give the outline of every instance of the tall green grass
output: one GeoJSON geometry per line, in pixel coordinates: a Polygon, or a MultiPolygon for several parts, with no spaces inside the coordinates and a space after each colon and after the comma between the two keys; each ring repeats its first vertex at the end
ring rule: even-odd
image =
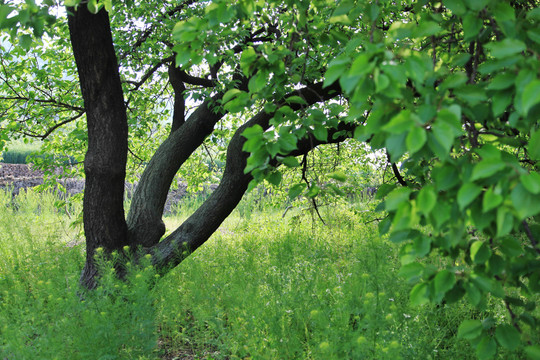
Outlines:
{"type": "MultiPolygon", "coordinates": [[[[14,201],[9,193],[0,191],[0,359],[110,359],[151,358],[156,345],[155,318],[152,305],[152,296],[147,285],[154,274],[149,270],[135,272],[126,283],[118,281],[110,270],[105,272],[102,286],[92,293],[85,293],[78,287],[78,279],[83,262],[83,250],[77,238],[77,232],[68,225],[71,221],[64,211],[55,207],[55,197],[49,194],[21,193],[14,201]]],[[[76,213],[78,209],[71,209],[71,213],[76,213]]]]}
{"type": "Polygon", "coordinates": [[[465,306],[450,308],[412,308],[407,301],[410,287],[397,276],[398,264],[397,248],[377,235],[374,223],[366,225],[360,209],[335,208],[327,207],[323,213],[327,226],[312,222],[310,215],[297,209],[286,221],[277,216],[251,216],[249,223],[230,219],[213,240],[205,245],[158,284],[157,314],[160,333],[172,352],[188,347],[201,356],[213,354],[211,358],[295,359],[402,359],[423,358],[463,359],[472,358],[468,344],[455,338],[459,323],[473,311],[465,306]]]}
{"type": "MultiPolygon", "coordinates": [[[[295,207],[282,219],[283,209],[268,209],[257,212],[260,203],[248,197],[210,240],[179,266],[157,282],[153,269],[148,264],[136,269],[127,264],[129,274],[125,282],[117,280],[110,263],[100,259],[104,275],[100,287],[88,294],[79,288],[78,279],[84,258],[84,249],[68,215],[77,213],[81,208],[64,210],[56,208],[54,195],[27,192],[12,200],[11,194],[0,192],[0,359],[159,359],[163,358],[224,359],[464,359],[474,358],[468,343],[456,338],[457,328],[463,319],[485,316],[462,303],[451,306],[413,308],[408,303],[409,285],[396,275],[399,267],[397,247],[377,235],[376,223],[371,221],[370,204],[328,204],[319,208],[326,225],[318,221],[312,210],[295,207]]],[[[178,216],[166,219],[169,225],[177,224],[189,212],[185,208],[178,216]]],[[[500,316],[504,316],[504,309],[493,309],[500,316]]]]}

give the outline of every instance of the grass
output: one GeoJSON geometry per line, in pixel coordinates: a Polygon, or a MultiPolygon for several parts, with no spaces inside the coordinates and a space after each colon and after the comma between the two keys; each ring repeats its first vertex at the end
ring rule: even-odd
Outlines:
{"type": "MultiPolygon", "coordinates": [[[[473,352],[466,341],[456,339],[457,328],[463,319],[481,315],[466,305],[410,307],[408,300],[410,286],[396,275],[399,268],[397,247],[378,236],[375,222],[368,223],[370,204],[323,206],[320,211],[327,225],[312,220],[312,214],[297,207],[290,210],[282,219],[283,209],[273,209],[248,197],[208,242],[179,266],[152,286],[156,278],[150,266],[131,271],[127,282],[117,281],[108,263],[103,262],[104,279],[99,289],[90,294],[82,292],[77,283],[84,256],[77,229],[71,228],[69,215],[81,210],[76,207],[65,211],[54,206],[56,199],[51,194],[36,194],[30,191],[13,200],[10,195],[0,191],[0,359],[15,359],[326,359],[473,359],[473,352]],[[264,211],[251,211],[262,206],[264,211]]],[[[170,225],[177,224],[188,214],[183,207],[181,212],[165,220],[170,225]]]]}

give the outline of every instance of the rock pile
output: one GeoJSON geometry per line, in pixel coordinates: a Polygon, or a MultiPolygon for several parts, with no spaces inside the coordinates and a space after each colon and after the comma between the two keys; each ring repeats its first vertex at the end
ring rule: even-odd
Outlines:
{"type": "MultiPolygon", "coordinates": [[[[13,196],[19,194],[20,190],[37,186],[43,184],[43,171],[35,170],[26,164],[10,164],[0,163],[0,189],[11,189],[13,196]]],[[[85,183],[84,179],[76,178],[61,178],[56,181],[67,191],[59,194],[71,196],[83,192],[85,183]]],[[[187,183],[179,181],[177,189],[170,191],[168,195],[164,210],[164,213],[170,213],[174,205],[180,201],[186,195],[187,183]]],[[[125,194],[130,199],[132,195],[137,184],[126,183],[126,190],[125,194]]],[[[218,185],[210,185],[200,193],[206,196],[215,189],[218,185]]]]}
{"type": "MultiPolygon", "coordinates": [[[[4,189],[8,188],[12,190],[13,195],[17,195],[21,189],[25,189],[37,186],[43,184],[43,172],[32,168],[31,165],[23,164],[10,164],[0,163],[0,188],[4,189]]],[[[81,179],[66,178],[58,180],[58,184],[62,185],[65,188],[68,195],[73,195],[82,192],[84,188],[84,180],[81,179]]]]}

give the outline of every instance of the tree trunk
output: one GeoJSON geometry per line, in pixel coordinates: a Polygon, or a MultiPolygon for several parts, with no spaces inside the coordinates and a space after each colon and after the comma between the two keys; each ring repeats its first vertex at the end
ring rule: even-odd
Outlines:
{"type": "Polygon", "coordinates": [[[81,284],[88,288],[95,287],[96,270],[93,259],[96,248],[101,247],[107,252],[122,248],[127,242],[127,229],[123,206],[123,197],[128,145],[128,134],[127,119],[118,67],[107,12],[103,9],[94,15],[89,12],[86,5],[82,4],[76,9],[68,7],[68,18],[71,41],[78,72],[82,94],[86,111],[88,134],[88,148],[85,158],[84,168],[86,177],[85,195],[83,205],[83,215],[86,240],[86,262],[81,278],[81,284]]]}

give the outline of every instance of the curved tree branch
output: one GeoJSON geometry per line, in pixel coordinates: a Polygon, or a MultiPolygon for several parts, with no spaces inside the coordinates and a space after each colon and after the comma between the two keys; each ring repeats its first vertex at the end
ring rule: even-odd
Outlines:
{"type": "Polygon", "coordinates": [[[153,66],[143,75],[139,81],[135,81],[127,80],[125,82],[135,86],[129,91],[137,91],[160,67],[174,60],[174,56],[170,56],[161,60],[153,66]]]}
{"type": "MultiPolygon", "coordinates": [[[[222,179],[218,187],[202,205],[178,228],[161,242],[155,241],[155,245],[146,250],[153,254],[153,261],[158,271],[164,272],[175,266],[205,242],[217,229],[224,220],[235,208],[245,192],[252,178],[251,174],[245,174],[244,172],[249,154],[241,150],[246,140],[242,135],[246,128],[258,125],[267,130],[274,115],[261,111],[238,129],[233,136],[228,146],[226,166],[222,179]]],[[[341,94],[338,84],[324,89],[321,83],[317,83],[308,88],[304,88],[293,92],[287,96],[303,96],[309,105],[322,101],[328,100],[341,94]]],[[[301,141],[298,151],[310,152],[313,147],[305,148],[305,142],[301,141]]],[[[290,104],[292,110],[300,110],[300,104],[290,104]]],[[[338,138],[330,137],[331,141],[337,142],[338,138]]],[[[283,103],[287,102],[285,97],[283,103]]]]}
{"type": "Polygon", "coordinates": [[[58,123],[57,123],[45,131],[45,133],[41,134],[33,134],[26,132],[21,133],[26,136],[38,138],[42,140],[44,140],[49,136],[56,130],[62,126],[69,123],[74,121],[83,116],[85,112],[83,111],[72,117],[58,123]]]}

